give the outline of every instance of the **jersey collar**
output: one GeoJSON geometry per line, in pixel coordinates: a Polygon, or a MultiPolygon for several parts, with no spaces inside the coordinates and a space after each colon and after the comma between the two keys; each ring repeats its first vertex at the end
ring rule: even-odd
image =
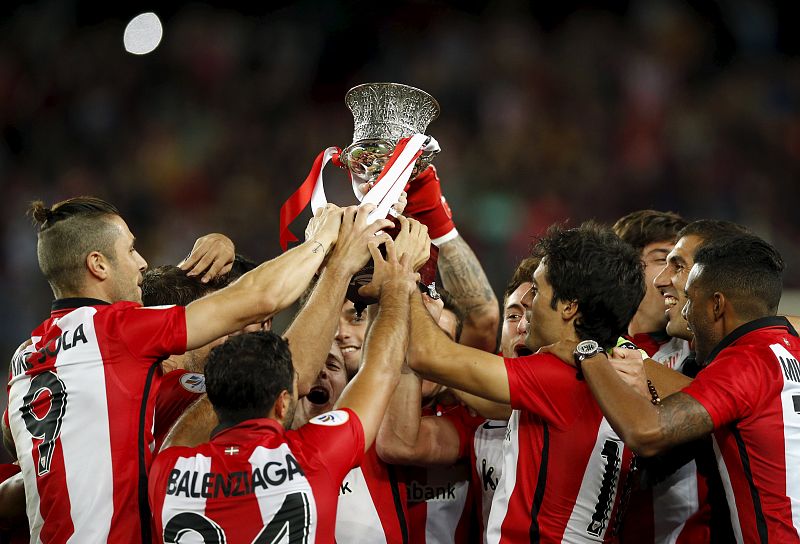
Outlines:
{"type": "Polygon", "coordinates": [[[75,297],[73,298],[64,298],[53,301],[51,308],[51,312],[57,312],[69,309],[74,309],[86,306],[109,305],[111,304],[109,302],[92,298],[75,297]]]}
{"type": "Polygon", "coordinates": [[[285,431],[284,427],[276,420],[269,418],[260,418],[247,420],[233,426],[220,430],[214,429],[211,434],[211,442],[215,442],[242,441],[252,439],[254,433],[263,433],[270,430],[282,436],[285,431]]]}
{"type": "Polygon", "coordinates": [[[758,329],[774,327],[785,327],[791,335],[798,336],[797,332],[786,318],[782,316],[768,316],[751,321],[740,326],[727,335],[723,340],[718,343],[709,355],[705,363],[706,366],[711,363],[714,359],[721,351],[735,342],[745,335],[758,329]]]}

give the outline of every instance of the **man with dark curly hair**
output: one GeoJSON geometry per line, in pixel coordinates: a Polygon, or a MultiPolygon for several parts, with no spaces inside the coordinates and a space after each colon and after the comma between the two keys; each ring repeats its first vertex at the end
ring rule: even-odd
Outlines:
{"type": "MultiPolygon", "coordinates": [[[[507,429],[503,473],[497,487],[485,537],[487,542],[598,542],[615,535],[629,481],[632,455],[603,417],[586,384],[573,369],[549,353],[506,359],[451,342],[431,319],[418,299],[412,306],[412,326],[409,365],[425,377],[496,402],[509,404],[514,409],[507,429]]],[[[589,222],[577,228],[552,227],[536,244],[533,255],[542,259],[532,276],[532,297],[527,315],[529,324],[526,345],[532,351],[565,339],[581,341],[581,357],[587,358],[614,346],[627,327],[645,293],[640,255],[608,229],[589,222]]]]}

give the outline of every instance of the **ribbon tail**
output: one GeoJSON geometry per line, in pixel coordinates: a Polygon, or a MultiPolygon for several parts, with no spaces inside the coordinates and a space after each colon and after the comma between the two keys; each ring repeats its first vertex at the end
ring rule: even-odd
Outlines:
{"type": "Polygon", "coordinates": [[[318,155],[313,164],[311,171],[305,180],[297,190],[285,201],[280,210],[280,230],[279,239],[282,250],[286,251],[288,243],[298,241],[297,237],[293,235],[289,229],[289,225],[297,218],[310,201],[316,184],[323,165],[323,159],[324,151],[318,155]]]}

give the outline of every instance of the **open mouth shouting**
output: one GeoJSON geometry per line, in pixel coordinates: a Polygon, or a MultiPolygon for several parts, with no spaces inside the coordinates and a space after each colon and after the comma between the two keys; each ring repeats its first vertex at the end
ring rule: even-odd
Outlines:
{"type": "Polygon", "coordinates": [[[311,404],[318,406],[322,406],[326,405],[330,401],[331,395],[330,390],[325,387],[321,385],[316,385],[311,389],[306,398],[311,404]]]}
{"type": "Polygon", "coordinates": [[[525,344],[523,341],[514,345],[513,350],[516,356],[517,357],[521,357],[529,355],[533,353],[525,344]]]}

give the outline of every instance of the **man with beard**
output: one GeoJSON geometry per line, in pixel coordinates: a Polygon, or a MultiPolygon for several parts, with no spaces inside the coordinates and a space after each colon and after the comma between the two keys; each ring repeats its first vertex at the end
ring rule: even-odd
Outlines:
{"type": "MultiPolygon", "coordinates": [[[[575,371],[548,353],[508,359],[453,343],[436,327],[418,299],[412,302],[412,341],[409,347],[409,365],[424,377],[515,408],[508,425],[503,473],[491,510],[486,537],[488,542],[559,542],[563,541],[592,542],[612,537],[624,509],[623,498],[628,487],[632,456],[604,419],[585,382],[577,379],[575,371]]],[[[536,243],[534,255],[542,259],[532,278],[533,289],[526,345],[533,351],[563,339],[587,341],[582,355],[587,357],[616,345],[619,336],[624,333],[644,294],[642,267],[637,253],[608,229],[588,223],[572,230],[554,226],[536,243]]]]}
{"type": "MultiPolygon", "coordinates": [[[[783,260],[774,248],[756,236],[745,234],[709,242],[696,252],[684,292],[686,303],[682,312],[694,336],[697,362],[702,369],[694,380],[673,378],[672,384],[662,390],[663,400],[651,389],[652,403],[624,384],[608,365],[604,355],[581,362],[581,369],[608,420],[632,448],[643,455],[652,455],[711,433],[729,505],[736,542],[800,542],[800,523],[794,511],[800,496],[797,471],[800,466],[800,418],[797,407],[800,396],[800,341],[789,321],[776,315],[782,289],[783,260]]],[[[637,359],[636,353],[615,351],[614,358],[637,359]]],[[[568,345],[558,349],[564,358],[568,345]]]]}
{"type": "Polygon", "coordinates": [[[704,219],[692,222],[678,232],[676,244],[667,256],[666,264],[652,282],[662,295],[665,307],[666,325],[666,333],[677,342],[681,342],[684,347],[676,349],[666,358],[655,359],[669,368],[677,370],[693,378],[699,370],[689,345],[693,337],[681,312],[685,302],[685,286],[689,271],[693,265],[695,252],[705,244],[726,237],[750,232],[745,227],[728,221],[704,219]]]}
{"type": "MultiPolygon", "coordinates": [[[[289,541],[333,542],[336,499],[345,473],[358,464],[373,441],[398,378],[408,339],[409,298],[417,285],[409,254],[397,259],[393,241],[386,241],[385,260],[374,242],[369,243],[375,267],[371,283],[361,288],[361,294],[379,298],[379,311],[366,340],[363,367],[340,398],[336,410],[317,416],[296,431],[288,431],[297,401],[297,381],[287,343],[272,333],[250,333],[233,337],[211,352],[206,373],[208,396],[219,421],[210,442],[192,447],[166,447],[155,460],[149,488],[159,537],[170,543],[190,531],[202,536],[216,535],[219,541],[244,542],[276,541],[287,535],[289,541]]],[[[170,436],[169,446],[192,445],[194,420],[209,403],[200,403],[198,409],[186,413],[170,436]]]]}
{"type": "Polygon", "coordinates": [[[18,458],[24,475],[31,538],[52,541],[151,541],[145,478],[152,459],[154,395],[163,376],[159,365],[162,358],[196,348],[285,308],[298,297],[337,241],[342,212],[333,205],[319,211],[311,221],[308,241],[245,275],[238,282],[184,307],[142,308],[140,282],[147,263],[136,250],[133,235],[115,207],[96,197],[76,197],[47,208],[41,201],[33,204],[30,211],[39,226],[37,250],[40,266],[55,295],[52,313],[33,333],[12,359],[5,439],[18,458]]]}
{"type": "MultiPolygon", "coordinates": [[[[667,544],[671,542],[689,542],[700,544],[710,541],[711,533],[709,525],[711,512],[707,494],[709,483],[705,474],[698,474],[695,456],[702,446],[698,444],[694,451],[680,456],[675,452],[671,456],[639,460],[640,487],[632,492],[630,505],[620,537],[621,542],[667,544]]],[[[666,329],[667,321],[663,297],[654,281],[667,264],[667,257],[675,246],[679,232],[688,223],[675,213],[650,210],[642,210],[628,214],[617,221],[613,227],[616,234],[639,251],[643,262],[646,286],[646,294],[628,328],[628,338],[656,362],[679,371],[690,352],[689,342],[682,338],[668,336],[666,329]]],[[[708,464],[714,472],[713,464],[708,464]]],[[[720,481],[714,477],[713,482],[720,481]]]]}

